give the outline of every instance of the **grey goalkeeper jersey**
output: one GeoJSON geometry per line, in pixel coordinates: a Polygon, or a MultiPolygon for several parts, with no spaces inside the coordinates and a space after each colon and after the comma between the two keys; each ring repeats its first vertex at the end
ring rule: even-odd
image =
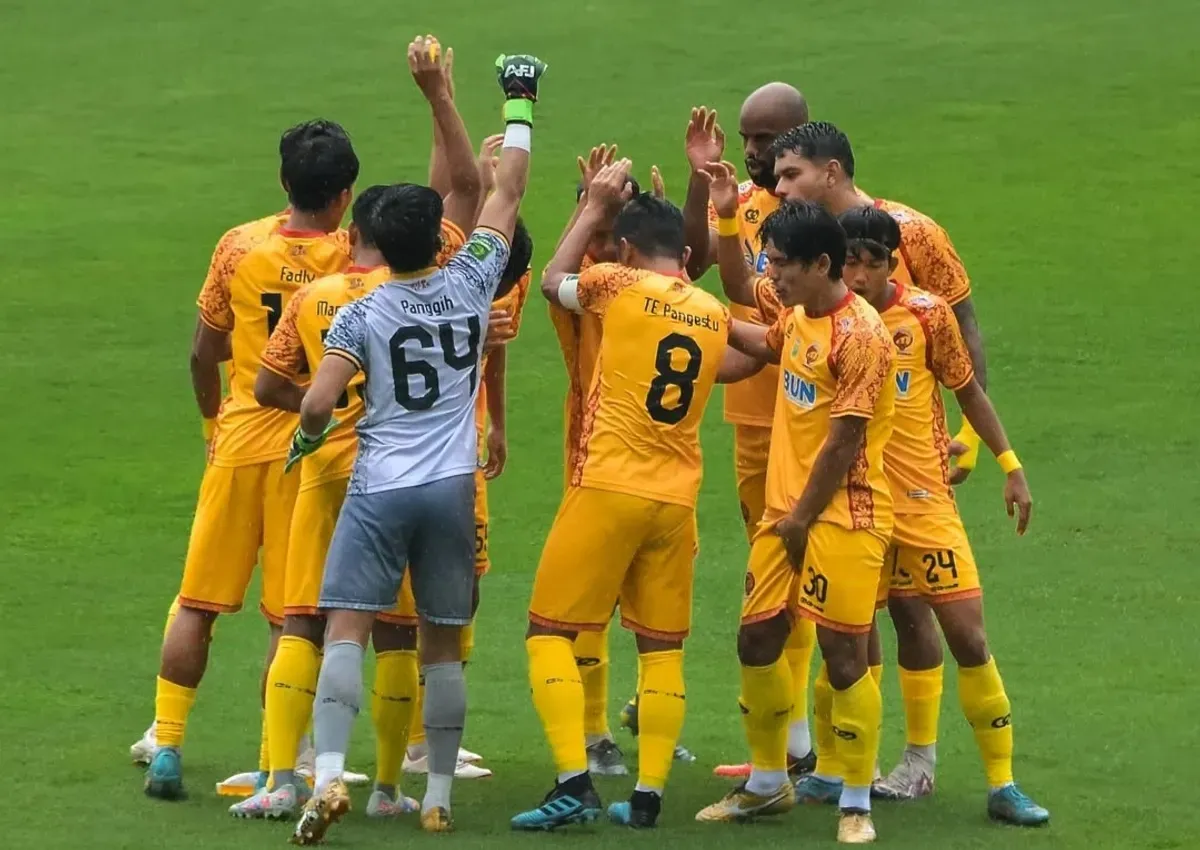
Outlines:
{"type": "Polygon", "coordinates": [[[507,262],[510,247],[502,235],[488,228],[478,228],[444,268],[423,276],[387,281],[363,298],[341,307],[325,339],[325,350],[351,360],[365,373],[365,413],[357,426],[359,448],[347,492],[360,495],[419,485],[475,470],[477,458],[474,406],[481,378],[480,363],[490,306],[507,262]]]}

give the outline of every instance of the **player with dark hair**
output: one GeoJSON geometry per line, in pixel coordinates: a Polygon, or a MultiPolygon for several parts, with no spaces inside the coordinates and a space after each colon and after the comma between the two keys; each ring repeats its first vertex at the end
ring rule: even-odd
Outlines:
{"type": "MultiPolygon", "coordinates": [[[[392,607],[405,574],[410,574],[420,631],[421,672],[426,686],[423,720],[429,744],[429,775],[421,815],[422,828],[435,833],[451,831],[450,792],[466,715],[466,694],[461,652],[461,629],[471,622],[474,585],[474,472],[477,462],[474,403],[479,381],[481,345],[489,311],[509,259],[511,241],[528,178],[534,103],[545,65],[534,57],[519,55],[497,59],[497,75],[505,97],[506,130],[494,191],[485,202],[472,236],[444,269],[433,268],[439,222],[432,215],[442,204],[435,190],[402,186],[385,194],[378,205],[375,240],[393,275],[369,294],[340,308],[325,340],[325,354],[303,399],[291,459],[318,451],[335,422],[336,403],[360,371],[364,374],[365,411],[357,426],[358,452],[327,555],[318,606],[327,613],[325,650],[317,683],[313,716],[316,763],[315,789],[295,828],[292,842],[314,845],[349,808],[351,802],[341,776],[361,693],[364,649],[377,614],[392,607]]],[[[410,65],[427,63],[429,43],[419,39],[408,48],[410,65]]]]}
{"type": "Polygon", "coordinates": [[[192,385],[203,420],[209,459],[201,485],[178,602],[178,613],[168,622],[156,690],[155,748],[144,785],[148,796],[172,800],[184,797],[180,750],[196,690],[205,671],[213,625],[218,614],[239,611],[256,562],[262,562],[262,610],[272,624],[269,657],[273,654],[282,620],[282,590],[291,513],[297,490],[294,480],[282,475],[289,437],[297,422],[294,415],[261,407],[254,398],[253,384],[267,339],[294,292],[306,282],[344,268],[349,263],[347,234],[338,228],[351,199],[359,164],[347,133],[337,124],[322,120],[293,127],[282,138],[280,180],[290,202],[289,213],[232,229],[218,244],[198,300],[199,314],[191,356],[192,385]],[[231,358],[229,396],[222,401],[220,363],[231,358]]]}
{"type": "Polygon", "coordinates": [[[787,773],[788,719],[794,695],[791,665],[780,659],[797,617],[814,622],[823,660],[813,699],[818,730],[828,717],[837,731],[830,742],[818,741],[821,761],[836,759],[845,778],[837,840],[857,844],[875,840],[869,804],[882,712],[880,689],[867,666],[867,644],[874,616],[875,600],[892,523],[892,500],[883,465],[883,451],[892,429],[895,386],[892,344],[879,315],[841,281],[847,238],[836,220],[817,204],[785,204],[762,223],[760,238],[768,258],[767,278],[756,283],[758,310],[771,328],[735,322],[731,344],[760,361],[780,360],[781,378],[773,425],[764,519],[751,547],[738,641],[743,719],[753,768],[746,782],[696,816],[700,821],[728,821],[783,812],[795,805],[796,791],[787,773]]]}
{"type": "Polygon", "coordinates": [[[619,601],[623,625],[635,633],[639,656],[638,696],[640,732],[638,781],[629,801],[612,805],[608,815],[616,822],[639,828],[655,826],[684,716],[683,643],[690,629],[693,562],[697,545],[695,507],[702,471],[698,426],[727,349],[728,311],[713,297],[686,281],[687,253],[681,212],[667,201],[647,194],[631,197],[628,159],[602,167],[589,188],[587,203],[545,271],[541,291],[552,304],[597,317],[603,327],[583,437],[573,459],[568,486],[539,561],[530,604],[526,642],[533,699],[553,754],[557,772],[555,786],[542,804],[511,819],[514,830],[543,830],[596,819],[602,806],[591,779],[584,727],[585,697],[574,643],[581,632],[605,630],[619,601]],[[595,230],[610,219],[620,261],[580,268],[595,230]]]}
{"type": "MultiPolygon", "coordinates": [[[[1006,471],[1004,499],[1009,515],[1018,514],[1017,534],[1025,533],[1032,504],[1024,474],[994,408],[974,375],[970,357],[951,309],[943,298],[889,279],[896,266],[901,230],[890,214],[873,207],[854,207],[839,217],[850,245],[843,277],[849,287],[876,308],[894,342],[897,362],[894,430],[884,452],[884,463],[895,506],[895,523],[878,600],[894,610],[907,599],[924,599],[933,609],[957,664],[961,708],[973,730],[985,767],[989,789],[987,811],[992,818],[1019,825],[1042,825],[1050,814],[1024,794],[1013,782],[1013,733],[1009,700],[987,643],[979,575],[949,481],[949,442],[940,388],[953,391],[963,411],[1006,471]]],[[[876,792],[891,799],[909,799],[933,792],[936,727],[941,678],[941,641],[936,627],[925,618],[895,617],[899,659],[909,681],[922,685],[935,721],[931,730],[907,723],[908,741],[902,761],[886,780],[876,783],[876,792]]],[[[798,792],[812,800],[835,799],[841,781],[812,775],[798,792]]]]}

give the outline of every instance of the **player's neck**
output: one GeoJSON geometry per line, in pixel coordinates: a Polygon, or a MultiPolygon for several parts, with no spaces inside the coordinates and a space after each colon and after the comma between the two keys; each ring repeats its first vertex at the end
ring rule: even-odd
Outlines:
{"type": "Polygon", "coordinates": [[[341,222],[331,222],[329,214],[322,212],[312,213],[291,209],[288,218],[283,225],[284,229],[295,231],[322,232],[326,233],[335,231],[341,222]]]}
{"type": "Polygon", "coordinates": [[[386,265],[386,260],[377,248],[356,245],[352,253],[352,265],[363,268],[373,268],[386,265]]]}
{"type": "Polygon", "coordinates": [[[896,297],[898,290],[897,285],[889,279],[887,285],[880,292],[877,297],[872,299],[868,302],[877,312],[882,313],[891,307],[896,297]]]}
{"type": "Polygon", "coordinates": [[[802,304],[806,315],[812,318],[824,316],[835,311],[846,298],[849,292],[848,287],[839,279],[830,286],[821,288],[802,304]]]}
{"type": "Polygon", "coordinates": [[[863,205],[863,201],[852,183],[846,183],[832,191],[828,197],[827,205],[828,211],[836,217],[849,210],[863,205]]]}
{"type": "Polygon", "coordinates": [[[660,275],[684,279],[686,275],[685,268],[680,265],[678,261],[670,258],[646,258],[638,264],[638,268],[660,275]]]}

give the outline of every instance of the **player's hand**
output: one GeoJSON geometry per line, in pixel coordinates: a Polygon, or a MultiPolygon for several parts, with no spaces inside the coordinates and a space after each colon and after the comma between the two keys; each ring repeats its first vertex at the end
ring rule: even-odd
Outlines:
{"type": "Polygon", "coordinates": [[[486,137],[481,144],[477,165],[482,184],[482,194],[484,198],[493,190],[495,183],[495,172],[499,162],[497,152],[502,144],[504,138],[503,133],[486,137]]]}
{"type": "MultiPolygon", "coordinates": [[[[974,467],[961,466],[957,463],[953,463],[951,469],[949,479],[950,485],[957,485],[965,481],[969,476],[974,467]]],[[[948,447],[948,455],[953,461],[968,454],[971,448],[959,440],[952,440],[948,447]]]]}
{"type": "Polygon", "coordinates": [[[507,100],[522,100],[537,101],[540,80],[548,68],[547,64],[534,56],[526,54],[500,55],[496,61],[497,78],[507,100]]]}
{"type": "Polygon", "coordinates": [[[602,168],[592,182],[587,201],[588,207],[601,210],[613,217],[632,197],[632,185],[629,180],[633,162],[626,157],[602,168]]]}
{"type": "Polygon", "coordinates": [[[301,428],[297,428],[292,440],[285,463],[285,474],[289,472],[302,458],[313,453],[323,445],[327,436],[339,423],[338,419],[331,417],[329,423],[320,435],[315,438],[310,438],[304,434],[301,428]]]}
{"type": "Polygon", "coordinates": [[[795,571],[802,571],[808,538],[809,525],[802,522],[789,514],[776,523],[773,529],[774,533],[783,541],[790,562],[795,571]]]}
{"type": "Polygon", "coordinates": [[[665,184],[658,166],[654,165],[651,170],[651,179],[652,193],[655,198],[662,200],[666,200],[666,195],[665,184]]]}
{"type": "Polygon", "coordinates": [[[1026,532],[1030,521],[1032,508],[1032,498],[1023,469],[1017,469],[1007,475],[1004,490],[1004,498],[1008,516],[1017,518],[1017,534],[1022,537],[1026,532]]]}
{"type": "Polygon", "coordinates": [[[492,310],[489,315],[487,330],[484,341],[484,352],[504,347],[516,336],[512,318],[508,312],[503,310],[492,310]]]}
{"type": "Polygon", "coordinates": [[[703,107],[693,108],[685,136],[685,150],[693,172],[701,172],[708,163],[720,161],[724,152],[725,136],[717,120],[717,111],[703,107]]]}
{"type": "Polygon", "coordinates": [[[580,171],[580,180],[584,193],[587,193],[593,181],[601,169],[613,162],[618,149],[616,144],[609,145],[603,144],[592,148],[586,161],[582,156],[577,157],[577,165],[580,171]]]}
{"type": "Polygon", "coordinates": [[[408,63],[414,80],[426,98],[431,102],[440,97],[449,95],[449,84],[444,68],[444,59],[439,42],[431,35],[416,37],[410,44],[408,50],[408,63]]]}
{"type": "Polygon", "coordinates": [[[732,218],[737,215],[739,191],[736,168],[733,164],[727,161],[706,163],[702,169],[698,171],[709,183],[710,200],[718,216],[722,218],[732,218]]]}
{"type": "Polygon", "coordinates": [[[505,468],[507,457],[507,443],[505,429],[493,427],[489,428],[486,440],[487,454],[487,459],[483,469],[485,479],[490,481],[500,476],[505,468]]]}
{"type": "Polygon", "coordinates": [[[443,72],[446,80],[447,92],[452,100],[455,96],[455,85],[453,75],[454,53],[453,48],[446,48],[444,52],[443,67],[443,72]]]}

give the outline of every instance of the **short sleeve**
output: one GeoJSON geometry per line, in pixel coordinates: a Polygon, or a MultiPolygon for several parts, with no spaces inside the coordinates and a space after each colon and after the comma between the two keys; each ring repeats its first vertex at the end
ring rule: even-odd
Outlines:
{"type": "Polygon", "coordinates": [[[455,223],[443,218],[441,226],[441,245],[436,258],[436,265],[440,268],[444,268],[463,246],[466,240],[463,232],[455,223]]]}
{"type": "Polygon", "coordinates": [[[492,306],[492,310],[502,310],[507,313],[511,320],[511,330],[514,337],[519,333],[520,325],[524,307],[532,281],[532,270],[527,270],[514,287],[503,297],[495,300],[492,306]]]}
{"type": "Polygon", "coordinates": [[[366,361],[367,311],[368,297],[347,304],[339,309],[325,339],[324,348],[326,355],[332,354],[343,357],[362,369],[366,361]]]}
{"type": "Polygon", "coordinates": [[[892,212],[901,227],[901,250],[912,277],[914,285],[943,298],[952,306],[969,297],[971,293],[970,282],[965,268],[945,230],[930,218],[913,211],[892,212]]]}
{"type": "Polygon", "coordinates": [[[477,227],[464,245],[446,264],[446,271],[455,285],[465,285],[487,301],[491,301],[506,266],[510,251],[509,243],[501,233],[486,227],[477,227]]]}
{"type": "Polygon", "coordinates": [[[784,310],[777,315],[767,331],[765,342],[769,349],[781,357],[791,315],[790,311],[784,310]]]}
{"type": "Polygon", "coordinates": [[[298,324],[302,306],[311,290],[308,285],[300,289],[289,301],[269,339],[261,360],[265,367],[291,381],[306,370],[307,363],[299,330],[298,324]]]}
{"type": "Polygon", "coordinates": [[[247,251],[240,230],[235,229],[226,233],[218,243],[213,253],[208,271],[197,301],[201,320],[214,329],[220,331],[232,331],[234,324],[234,314],[232,309],[230,283],[239,262],[247,251]]]}
{"type": "Polygon", "coordinates": [[[575,299],[578,304],[578,312],[587,312],[602,317],[616,296],[646,275],[642,272],[616,263],[600,263],[590,267],[579,275],[576,281],[575,299]]]}
{"type": "Polygon", "coordinates": [[[945,301],[938,299],[928,311],[923,322],[928,339],[929,362],[931,370],[939,382],[949,390],[956,391],[967,385],[975,376],[969,352],[963,339],[953,312],[945,301]]]}
{"type": "Polygon", "coordinates": [[[756,277],[753,283],[756,308],[764,324],[773,324],[785,309],[778,297],[777,291],[768,277],[756,277]]]}
{"type": "Polygon", "coordinates": [[[868,418],[872,417],[890,371],[893,356],[890,340],[864,321],[856,319],[850,329],[839,339],[831,357],[831,365],[836,381],[836,387],[830,413],[831,417],[852,416],[868,418]]]}

